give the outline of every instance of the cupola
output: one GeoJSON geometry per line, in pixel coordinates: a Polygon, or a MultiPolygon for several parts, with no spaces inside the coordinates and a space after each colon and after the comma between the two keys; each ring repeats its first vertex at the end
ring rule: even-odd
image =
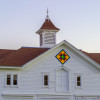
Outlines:
{"type": "Polygon", "coordinates": [[[36,33],[39,34],[40,38],[40,47],[45,47],[49,48],[53,47],[56,43],[56,34],[60,29],[55,26],[50,19],[48,15],[48,9],[47,11],[47,15],[45,21],[41,27],[36,33]]]}

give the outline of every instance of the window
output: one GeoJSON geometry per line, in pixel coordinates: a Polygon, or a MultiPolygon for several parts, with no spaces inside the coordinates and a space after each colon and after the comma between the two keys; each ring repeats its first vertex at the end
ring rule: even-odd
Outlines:
{"type": "Polygon", "coordinates": [[[57,91],[68,91],[69,89],[69,74],[67,70],[66,72],[66,70],[62,68],[63,69],[57,70],[57,74],[56,78],[57,80],[56,81],[56,85],[57,91]]]}
{"type": "Polygon", "coordinates": [[[17,75],[13,75],[13,85],[17,85],[17,75]]]}
{"type": "Polygon", "coordinates": [[[44,86],[47,86],[48,88],[49,82],[49,76],[48,75],[44,75],[44,84],[43,82],[44,86]]]}
{"type": "Polygon", "coordinates": [[[11,85],[11,75],[7,75],[7,79],[6,83],[7,85],[11,85]]]}
{"type": "Polygon", "coordinates": [[[76,85],[77,87],[81,87],[81,76],[79,75],[77,75],[76,80],[76,85]]]}
{"type": "Polygon", "coordinates": [[[18,84],[18,75],[16,74],[7,74],[6,77],[6,85],[9,86],[17,86],[18,84]]]}
{"type": "Polygon", "coordinates": [[[44,86],[48,86],[48,75],[44,75],[44,86]]]}
{"type": "Polygon", "coordinates": [[[46,72],[44,73],[43,74],[43,84],[42,82],[43,86],[43,87],[47,87],[48,89],[49,85],[49,74],[50,73],[46,72]]]}
{"type": "Polygon", "coordinates": [[[79,76],[77,76],[77,86],[81,86],[81,77],[79,76]]]}

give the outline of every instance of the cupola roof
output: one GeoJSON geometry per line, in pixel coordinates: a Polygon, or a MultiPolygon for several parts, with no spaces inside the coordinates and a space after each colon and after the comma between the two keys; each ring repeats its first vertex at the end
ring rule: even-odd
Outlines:
{"type": "MultiPolygon", "coordinates": [[[[46,18],[44,22],[39,30],[43,29],[50,30],[54,30],[59,31],[60,29],[55,26],[50,19],[48,13],[49,13],[47,8],[47,14],[46,18]]],[[[38,33],[38,32],[39,31],[35,32],[38,33]]]]}
{"type": "Polygon", "coordinates": [[[45,22],[43,24],[40,29],[44,29],[55,30],[61,30],[55,26],[50,19],[45,19],[45,22]]]}

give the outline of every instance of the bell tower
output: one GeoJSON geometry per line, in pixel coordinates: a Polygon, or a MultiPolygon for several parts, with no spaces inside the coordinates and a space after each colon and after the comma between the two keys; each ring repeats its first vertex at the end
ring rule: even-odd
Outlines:
{"type": "Polygon", "coordinates": [[[52,22],[49,17],[48,12],[48,8],[47,11],[47,15],[45,21],[41,27],[36,33],[39,34],[40,38],[40,47],[44,47],[49,48],[53,47],[56,43],[56,34],[60,29],[57,28],[52,22]]]}

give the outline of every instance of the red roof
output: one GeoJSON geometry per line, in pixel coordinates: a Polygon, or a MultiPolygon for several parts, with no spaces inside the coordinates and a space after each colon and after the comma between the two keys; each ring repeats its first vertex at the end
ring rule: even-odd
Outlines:
{"type": "Polygon", "coordinates": [[[91,58],[95,61],[100,64],[100,53],[89,53],[82,51],[82,52],[91,58]]]}
{"type": "Polygon", "coordinates": [[[6,56],[6,55],[11,53],[12,52],[16,50],[10,50],[4,49],[0,49],[0,59],[6,56]]]}
{"type": "Polygon", "coordinates": [[[2,51],[5,52],[6,54],[5,53],[5,57],[1,58],[3,57],[0,57],[0,66],[21,66],[33,59],[40,55],[41,54],[48,50],[48,48],[21,48],[12,52],[10,52],[8,51],[10,53],[6,53],[7,52],[6,50],[2,51]]]}
{"type": "Polygon", "coordinates": [[[40,29],[49,29],[52,30],[50,29],[55,30],[59,30],[59,28],[58,28],[52,23],[50,19],[46,19],[44,23],[43,24],[40,29]]]}
{"type": "MultiPolygon", "coordinates": [[[[0,49],[0,66],[15,66],[20,67],[30,61],[43,53],[49,49],[50,48],[21,48],[17,50],[10,50],[0,49]]],[[[89,53],[82,51],[82,52],[91,58],[95,61],[100,64],[100,53],[89,53]]]]}

